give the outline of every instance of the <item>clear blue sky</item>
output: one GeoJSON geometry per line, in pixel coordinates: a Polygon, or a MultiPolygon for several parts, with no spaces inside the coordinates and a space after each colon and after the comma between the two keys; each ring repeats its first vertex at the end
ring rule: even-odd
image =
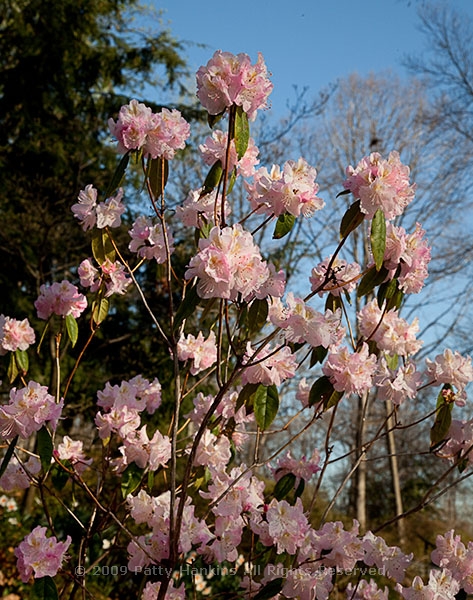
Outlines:
{"type": "MultiPolygon", "coordinates": [[[[255,62],[258,51],[262,52],[272,76],[275,88],[271,96],[273,110],[279,114],[283,112],[287,100],[294,97],[292,86],[296,84],[300,88],[307,86],[314,95],[328,84],[355,71],[361,74],[392,69],[403,75],[402,59],[408,53],[421,52],[425,41],[417,28],[417,10],[420,0],[181,0],[150,0],[154,7],[163,9],[162,20],[177,39],[193,43],[187,49],[189,64],[194,71],[208,60],[216,49],[235,53],[246,52],[255,62]],[[198,44],[205,44],[207,48],[200,48],[198,44]]],[[[451,5],[473,17],[473,0],[448,0],[451,5]]]]}

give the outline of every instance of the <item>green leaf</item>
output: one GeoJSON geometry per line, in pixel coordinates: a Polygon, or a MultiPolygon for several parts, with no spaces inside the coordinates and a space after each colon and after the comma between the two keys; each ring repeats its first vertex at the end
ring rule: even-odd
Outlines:
{"type": "Polygon", "coordinates": [[[445,384],[439,394],[437,398],[436,416],[434,424],[431,429],[431,449],[446,439],[452,420],[452,416],[453,402],[447,402],[443,393],[445,391],[451,390],[452,386],[449,384],[445,384]]]}
{"type": "Polygon", "coordinates": [[[73,315],[69,314],[65,316],[66,328],[67,332],[73,348],[77,342],[78,336],[78,327],[77,322],[73,315]]]}
{"type": "Polygon", "coordinates": [[[254,404],[254,397],[260,385],[256,383],[246,383],[241,390],[237,399],[235,410],[236,413],[244,405],[250,409],[254,404]]]}
{"type": "Polygon", "coordinates": [[[342,219],[340,227],[340,237],[345,238],[363,222],[365,218],[365,214],[361,212],[360,204],[361,206],[360,200],[357,200],[349,207],[342,219]]]}
{"type": "Polygon", "coordinates": [[[108,259],[112,262],[114,262],[116,257],[116,253],[109,235],[105,229],[95,229],[93,233],[92,242],[92,252],[95,259],[100,266],[108,259]]]}
{"type": "Polygon", "coordinates": [[[303,478],[301,477],[298,485],[296,490],[295,491],[295,498],[301,497],[305,487],[305,482],[303,478]]]}
{"type": "Polygon", "coordinates": [[[50,576],[47,576],[35,579],[32,589],[30,597],[31,600],[58,600],[58,594],[55,582],[50,576]]]}
{"type": "Polygon", "coordinates": [[[330,397],[325,401],[324,402],[324,410],[328,410],[333,407],[336,406],[343,396],[343,392],[339,392],[335,390],[334,390],[330,397]]]}
{"type": "Polygon", "coordinates": [[[357,289],[357,297],[360,298],[372,292],[374,288],[382,283],[388,274],[388,270],[383,266],[378,272],[375,267],[375,265],[368,270],[362,278],[357,289]]]}
{"type": "Polygon", "coordinates": [[[164,158],[157,158],[155,159],[149,159],[148,170],[148,178],[151,190],[153,194],[154,198],[159,198],[163,193],[168,179],[169,169],[168,160],[164,158]]]}
{"type": "Polygon", "coordinates": [[[398,288],[397,288],[394,294],[387,300],[386,309],[390,310],[394,308],[399,309],[401,306],[404,296],[404,292],[398,288]]]}
{"type": "Polygon", "coordinates": [[[184,298],[181,302],[175,315],[174,322],[174,329],[178,329],[184,320],[186,319],[194,313],[201,300],[197,292],[197,285],[186,287],[186,293],[184,298]]]}
{"type": "Polygon", "coordinates": [[[140,468],[133,462],[126,468],[122,475],[121,490],[123,498],[127,498],[128,494],[132,494],[139,486],[141,482],[144,472],[144,470],[140,468]]]}
{"type": "Polygon", "coordinates": [[[222,163],[218,160],[210,169],[204,182],[202,191],[200,195],[204,195],[209,193],[219,185],[223,172],[222,163]]]}
{"type": "Polygon", "coordinates": [[[328,349],[323,347],[324,346],[318,346],[313,349],[310,358],[310,367],[312,367],[316,364],[319,363],[321,364],[327,355],[328,351],[328,349]]]}
{"type": "Polygon", "coordinates": [[[283,587],[284,583],[284,578],[277,578],[272,580],[263,586],[254,597],[254,600],[269,600],[273,598],[278,595],[281,591],[283,587]]]}
{"type": "Polygon", "coordinates": [[[103,297],[93,302],[92,307],[92,315],[94,322],[98,325],[104,321],[107,316],[109,308],[109,303],[108,299],[103,297]]]}
{"type": "Polygon", "coordinates": [[[328,376],[323,375],[318,379],[313,384],[309,393],[309,406],[317,405],[322,402],[328,401],[334,391],[334,388],[328,376]]]}
{"type": "MultiPolygon", "coordinates": [[[[51,469],[50,473],[52,482],[55,488],[60,491],[64,488],[66,484],[69,479],[69,473],[56,464],[54,464],[51,469]]],[[[65,460],[60,462],[68,468],[71,469],[71,464],[69,460],[65,460]]]]}
{"type": "Polygon", "coordinates": [[[255,299],[251,304],[248,313],[248,321],[249,331],[254,333],[260,331],[267,321],[268,313],[268,303],[266,299],[255,299]]]}
{"type": "Polygon", "coordinates": [[[392,279],[381,284],[378,290],[377,297],[377,302],[379,307],[381,308],[385,300],[392,298],[398,289],[398,283],[397,279],[392,279]]]}
{"type": "Polygon", "coordinates": [[[254,396],[254,410],[256,422],[262,431],[267,430],[273,421],[277,414],[279,406],[279,398],[277,388],[274,384],[270,386],[259,385],[254,396]]]}
{"type": "Polygon", "coordinates": [[[248,147],[249,139],[250,132],[249,127],[248,117],[241,106],[238,106],[236,110],[235,119],[235,146],[238,158],[241,159],[244,155],[248,147]]]}
{"type": "Polygon", "coordinates": [[[398,361],[399,357],[397,354],[392,355],[388,354],[385,354],[385,357],[386,363],[389,369],[393,370],[397,369],[399,360],[398,361]]]}
{"type": "Polygon", "coordinates": [[[8,368],[7,372],[7,376],[10,384],[14,382],[19,373],[18,365],[17,364],[16,360],[15,353],[11,353],[10,355],[10,359],[8,368]]]}
{"type": "Polygon", "coordinates": [[[287,235],[292,229],[295,223],[296,219],[294,215],[288,213],[284,213],[278,217],[273,235],[273,239],[280,239],[287,235]]]}
{"type": "Polygon", "coordinates": [[[126,169],[128,165],[129,160],[130,152],[127,152],[122,158],[119,163],[117,167],[110,183],[106,191],[105,196],[107,198],[111,196],[120,186],[123,180],[126,169]]]}
{"type": "Polygon", "coordinates": [[[371,242],[371,248],[375,262],[376,270],[379,271],[383,265],[386,243],[386,220],[384,214],[384,212],[379,208],[372,219],[370,240],[371,242]]]}
{"type": "Polygon", "coordinates": [[[51,436],[45,425],[38,431],[37,438],[38,451],[40,458],[41,464],[44,471],[47,472],[51,465],[51,461],[53,454],[53,445],[51,436]]]}
{"type": "Polygon", "coordinates": [[[16,436],[12,439],[4,456],[2,462],[0,466],[0,477],[3,475],[10,461],[12,456],[13,456],[14,450],[19,438],[18,434],[17,436],[16,436]]]}
{"type": "Polygon", "coordinates": [[[277,482],[274,488],[273,494],[275,498],[279,501],[286,497],[290,492],[294,490],[296,479],[295,475],[292,473],[287,473],[277,482]]]}
{"type": "Polygon", "coordinates": [[[341,298],[330,293],[329,293],[326,300],[325,306],[325,310],[330,310],[334,313],[338,308],[342,308],[342,302],[341,298]]]}
{"type": "Polygon", "coordinates": [[[19,370],[21,371],[23,375],[27,373],[29,366],[29,361],[27,352],[24,350],[17,350],[14,352],[15,358],[15,360],[19,370]]]}
{"type": "Polygon", "coordinates": [[[212,115],[208,114],[207,120],[209,125],[211,129],[221,120],[226,111],[226,109],[220,113],[216,115],[212,115]]]}

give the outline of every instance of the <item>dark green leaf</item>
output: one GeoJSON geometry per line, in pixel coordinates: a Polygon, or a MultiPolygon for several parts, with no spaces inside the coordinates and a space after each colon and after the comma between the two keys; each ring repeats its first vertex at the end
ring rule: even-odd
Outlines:
{"type": "Polygon", "coordinates": [[[343,396],[343,392],[341,392],[334,390],[333,392],[327,400],[324,400],[324,410],[328,410],[333,407],[336,406],[343,396]]]}
{"type": "Polygon", "coordinates": [[[168,178],[169,171],[168,160],[163,158],[158,158],[154,159],[150,159],[148,167],[148,177],[151,190],[155,199],[160,197],[163,194],[168,178]]]}
{"type": "Polygon", "coordinates": [[[29,366],[29,361],[27,352],[24,350],[19,350],[19,349],[14,352],[16,364],[17,364],[18,368],[22,373],[23,375],[27,373],[29,366]]]}
{"type": "Polygon", "coordinates": [[[209,193],[219,185],[223,172],[221,161],[217,161],[210,169],[204,182],[203,188],[201,194],[204,195],[209,193]]]}
{"type": "Polygon", "coordinates": [[[50,433],[44,425],[38,432],[37,435],[38,452],[40,457],[41,464],[44,471],[47,472],[51,465],[51,461],[53,454],[53,445],[50,433]]]}
{"type": "Polygon", "coordinates": [[[220,113],[216,115],[212,115],[208,114],[207,120],[210,127],[210,128],[214,129],[213,128],[222,118],[226,111],[226,109],[220,113]]]}
{"type": "Polygon", "coordinates": [[[279,594],[283,588],[284,582],[284,578],[277,578],[272,580],[263,586],[254,597],[254,600],[268,600],[273,598],[279,594]]]}
{"type": "Polygon", "coordinates": [[[120,186],[123,180],[126,169],[128,165],[130,152],[127,152],[121,159],[117,167],[110,183],[106,191],[105,197],[107,198],[111,196],[120,186]]]}
{"type": "Polygon", "coordinates": [[[437,399],[436,416],[434,424],[431,429],[431,448],[436,446],[441,442],[445,440],[448,434],[452,419],[453,402],[446,402],[443,392],[451,390],[452,388],[450,384],[445,384],[439,394],[437,399]]]}
{"type": "Polygon", "coordinates": [[[277,414],[279,406],[279,398],[277,388],[275,385],[267,386],[260,385],[257,389],[254,398],[254,410],[256,422],[262,431],[267,430],[273,421],[277,414]]]}
{"type": "Polygon", "coordinates": [[[235,119],[235,146],[238,158],[241,159],[244,155],[248,147],[250,131],[249,128],[249,124],[247,114],[243,110],[241,106],[238,106],[236,110],[235,119]]]}
{"type": "Polygon", "coordinates": [[[94,322],[98,325],[104,321],[107,316],[109,307],[109,302],[107,298],[101,298],[93,302],[92,307],[92,314],[94,322]]]}
{"type": "Polygon", "coordinates": [[[184,298],[181,302],[175,316],[174,321],[174,329],[178,329],[185,319],[186,319],[194,313],[201,300],[197,292],[197,285],[193,285],[186,288],[186,294],[184,298]]]}
{"type": "Polygon", "coordinates": [[[144,472],[144,470],[140,468],[133,462],[126,468],[122,475],[121,490],[123,498],[127,498],[128,494],[132,494],[139,486],[141,482],[144,472]]]}
{"type": "Polygon", "coordinates": [[[351,190],[347,189],[344,190],[340,192],[336,195],[336,198],[347,195],[351,193],[351,190]]]}
{"type": "Polygon", "coordinates": [[[92,252],[94,257],[98,264],[102,265],[108,259],[114,263],[116,256],[115,250],[111,241],[110,237],[105,229],[95,229],[93,233],[92,242],[92,252]]]}
{"type": "Polygon", "coordinates": [[[50,576],[45,576],[40,578],[34,579],[34,582],[30,596],[31,600],[58,600],[58,594],[55,582],[50,576]]]}
{"type": "Polygon", "coordinates": [[[253,407],[254,403],[254,397],[257,391],[261,384],[246,383],[243,387],[240,392],[236,403],[235,412],[236,412],[244,405],[249,408],[253,407]]]}
{"type": "Polygon", "coordinates": [[[0,466],[0,477],[3,475],[10,461],[12,456],[13,456],[14,450],[19,438],[18,434],[17,436],[16,436],[12,439],[4,456],[2,462],[0,466]]]}
{"type": "Polygon", "coordinates": [[[66,328],[67,332],[73,348],[77,342],[78,336],[78,327],[77,322],[73,315],[70,314],[65,316],[66,328]]]}
{"type": "Polygon", "coordinates": [[[300,480],[296,490],[295,491],[295,498],[301,497],[305,487],[305,482],[303,478],[300,478],[300,480]]]}
{"type": "Polygon", "coordinates": [[[361,212],[360,204],[360,200],[357,200],[349,207],[342,219],[340,227],[340,237],[345,238],[362,223],[365,218],[365,214],[361,212]]]}
{"type": "Polygon", "coordinates": [[[328,376],[323,375],[313,383],[309,395],[309,406],[317,405],[322,402],[328,401],[334,391],[334,388],[328,376]]]}
{"type": "Polygon", "coordinates": [[[381,284],[378,290],[377,299],[378,306],[381,308],[385,300],[392,298],[398,289],[398,283],[397,279],[392,279],[381,284]]]}
{"type": "Polygon", "coordinates": [[[286,497],[290,492],[294,490],[296,479],[295,475],[292,473],[287,473],[277,482],[274,488],[273,496],[279,501],[286,497]]]}
{"type": "Polygon", "coordinates": [[[358,299],[372,292],[374,288],[382,283],[388,274],[388,270],[383,267],[378,271],[376,270],[375,265],[368,270],[362,278],[360,282],[357,291],[358,299]]]}
{"type": "Polygon", "coordinates": [[[268,313],[268,303],[266,299],[255,299],[251,304],[248,313],[248,321],[249,331],[254,333],[259,331],[263,327],[267,321],[268,313]]]}
{"type": "Polygon", "coordinates": [[[404,297],[404,293],[400,289],[396,289],[395,293],[387,300],[386,309],[390,310],[394,308],[399,309],[401,306],[404,297]]]}
{"type": "Polygon", "coordinates": [[[386,221],[384,213],[381,209],[378,209],[375,214],[372,220],[370,237],[371,247],[377,271],[379,271],[383,265],[386,243],[386,221]]]}
{"type": "MultiPolygon", "coordinates": [[[[55,463],[51,469],[51,479],[54,486],[60,492],[65,486],[70,477],[69,473],[58,465],[55,463]]],[[[65,460],[60,462],[65,465],[70,470],[72,465],[71,465],[69,461],[65,460]]]]}
{"type": "Polygon", "coordinates": [[[318,363],[322,363],[326,356],[327,356],[328,350],[329,349],[322,347],[324,346],[318,346],[313,349],[310,358],[310,367],[311,367],[318,363]]]}
{"type": "Polygon", "coordinates": [[[292,229],[294,225],[296,220],[295,216],[288,213],[284,213],[278,217],[273,235],[273,239],[280,239],[287,235],[292,229]]]}

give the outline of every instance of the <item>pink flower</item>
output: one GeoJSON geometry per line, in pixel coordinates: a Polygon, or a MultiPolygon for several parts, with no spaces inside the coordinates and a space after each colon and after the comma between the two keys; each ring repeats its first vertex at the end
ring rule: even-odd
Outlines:
{"type": "Polygon", "coordinates": [[[252,65],[249,56],[243,53],[235,55],[228,52],[216,51],[205,67],[200,67],[196,74],[197,84],[197,95],[204,108],[212,115],[220,114],[233,105],[241,106],[250,119],[254,118],[257,110],[267,106],[267,99],[273,87],[267,76],[267,70],[262,56],[259,52],[257,63],[252,65]]]}
{"type": "Polygon", "coordinates": [[[302,215],[308,217],[325,206],[323,200],[317,196],[319,186],[315,182],[317,171],[301,158],[297,161],[286,161],[281,172],[279,165],[274,165],[269,173],[265,167],[258,169],[254,176],[254,184],[245,183],[252,209],[258,212],[278,216],[288,213],[296,217],[302,215]]]}
{"type": "Polygon", "coordinates": [[[155,259],[158,264],[163,264],[174,250],[173,244],[174,240],[172,234],[166,228],[166,238],[161,223],[154,224],[150,218],[143,216],[139,216],[134,223],[129,233],[132,239],[129,244],[129,248],[132,252],[136,252],[140,257],[150,260],[155,259]]]}
{"type": "Polygon", "coordinates": [[[161,466],[165,466],[171,456],[171,443],[169,438],[163,435],[157,430],[150,440],[147,434],[145,425],[138,431],[132,431],[124,438],[124,445],[119,449],[123,456],[123,466],[134,462],[141,468],[149,467],[151,471],[155,471],[161,466]]]}
{"type": "Polygon", "coordinates": [[[380,372],[376,375],[375,382],[381,400],[390,399],[395,405],[399,405],[407,398],[414,399],[417,394],[417,390],[421,384],[422,379],[421,374],[416,371],[415,363],[409,362],[394,371],[389,369],[384,358],[380,362],[380,372]]]}
{"type": "Polygon", "coordinates": [[[199,442],[194,461],[194,465],[204,465],[206,466],[220,469],[225,467],[230,460],[231,456],[230,442],[225,436],[218,438],[209,430],[207,428],[199,442]]]}
{"type": "Polygon", "coordinates": [[[383,538],[376,536],[369,530],[363,538],[363,547],[365,554],[363,560],[366,565],[370,566],[374,565],[386,572],[387,576],[398,582],[402,581],[404,577],[406,569],[412,563],[413,554],[406,555],[396,546],[388,546],[383,538]]]}
{"type": "Polygon", "coordinates": [[[296,371],[297,365],[296,357],[287,346],[280,348],[275,353],[273,348],[267,346],[257,352],[256,357],[250,342],[248,342],[246,352],[244,358],[244,369],[242,373],[242,382],[244,386],[247,383],[260,383],[266,386],[274,385],[279,386],[284,380],[294,377],[296,371]]]}
{"type": "MultiPolygon", "coordinates": [[[[224,168],[225,166],[228,138],[228,133],[218,130],[214,130],[211,136],[207,137],[204,143],[199,147],[203,160],[206,164],[211,166],[219,160],[224,168]]],[[[253,138],[249,138],[248,147],[243,157],[238,159],[234,140],[231,141],[230,148],[228,170],[230,173],[236,167],[239,174],[245,177],[249,177],[253,175],[255,171],[255,167],[259,162],[258,157],[258,148],[255,146],[253,138]]]]}
{"type": "MultiPolygon", "coordinates": [[[[174,583],[171,579],[171,581],[165,595],[165,600],[185,600],[186,597],[185,586],[183,582],[178,589],[174,587],[174,583]]],[[[148,581],[142,593],[141,600],[157,600],[159,591],[161,584],[160,582],[153,583],[148,581]]]]}
{"type": "Polygon", "coordinates": [[[49,394],[47,387],[41,385],[31,380],[26,387],[18,390],[14,387],[10,392],[10,402],[6,405],[0,406],[0,436],[8,440],[18,435],[23,438],[27,438],[34,432],[39,431],[44,424],[48,422],[54,430],[55,429],[63,407],[64,402],[63,399],[57,404],[54,397],[49,394]]]}
{"type": "Polygon", "coordinates": [[[208,338],[204,339],[202,332],[199,332],[196,339],[191,333],[185,339],[182,335],[178,343],[178,356],[179,360],[184,361],[191,359],[193,363],[190,371],[193,376],[204,370],[212,366],[217,361],[217,348],[215,340],[215,333],[211,331],[208,338]]]}
{"type": "Polygon", "coordinates": [[[119,261],[111,262],[108,258],[100,267],[101,272],[92,265],[91,259],[86,259],[79,264],[78,273],[80,278],[80,282],[83,287],[88,287],[92,292],[96,292],[103,284],[105,287],[105,296],[108,297],[115,293],[121,295],[125,294],[128,287],[131,282],[131,278],[127,276],[125,268],[119,261]]]}
{"type": "MultiPolygon", "coordinates": [[[[215,212],[220,218],[222,199],[220,193],[217,199],[217,191],[216,189],[208,194],[202,194],[202,187],[201,189],[190,191],[185,200],[182,206],[178,206],[175,213],[185,226],[199,228],[208,223],[214,223],[215,217],[215,212]]],[[[231,214],[231,208],[227,199],[224,208],[226,218],[231,214]]]]}
{"type": "Polygon", "coordinates": [[[154,114],[150,108],[132,99],[129,105],[121,106],[117,122],[109,118],[109,127],[112,134],[118,141],[118,149],[122,154],[130,150],[143,150],[143,155],[153,158],[162,157],[168,159],[173,159],[176,150],[184,148],[186,139],[190,136],[190,126],[182,117],[180,111],[163,108],[160,113],[154,114]]]}
{"type": "Polygon", "coordinates": [[[330,353],[327,358],[322,370],[325,375],[329,377],[335,389],[340,392],[362,394],[370,389],[372,385],[372,378],[376,368],[377,360],[375,356],[369,353],[369,349],[367,344],[363,343],[360,350],[351,354],[347,347],[343,347],[336,352],[330,353]]]}
{"type": "Polygon", "coordinates": [[[378,587],[377,583],[371,579],[369,583],[365,580],[361,579],[356,585],[349,583],[346,589],[346,594],[347,600],[389,600],[389,592],[387,587],[385,586],[384,590],[378,587]]]}
{"type": "Polygon", "coordinates": [[[276,282],[277,278],[274,270],[270,270],[266,262],[262,260],[261,254],[250,233],[244,230],[239,223],[231,227],[220,228],[214,226],[209,234],[208,239],[199,239],[199,250],[196,256],[192,257],[185,275],[185,279],[199,278],[197,289],[199,296],[204,299],[217,297],[235,300],[239,293],[246,301],[256,297],[261,299],[271,292],[277,292],[281,290],[280,282],[276,282]]]}
{"type": "Polygon", "coordinates": [[[28,318],[21,321],[0,314],[0,355],[4,355],[9,351],[14,352],[17,350],[25,351],[29,346],[35,342],[35,333],[29,323],[28,318]]]}
{"type": "Polygon", "coordinates": [[[86,459],[83,449],[83,442],[79,440],[74,441],[68,436],[64,436],[62,442],[58,445],[56,453],[58,459],[62,461],[65,460],[69,461],[74,467],[74,468],[79,475],[83,473],[86,468],[92,463],[92,459],[86,459]]]}
{"type": "Polygon", "coordinates": [[[39,458],[33,454],[23,465],[14,455],[8,464],[4,473],[0,478],[0,488],[7,492],[23,490],[29,488],[31,482],[31,478],[39,474],[41,470],[41,464],[39,458]]]}
{"type": "Polygon", "coordinates": [[[65,542],[58,542],[55,537],[46,538],[46,527],[42,527],[38,526],[21,542],[14,552],[17,559],[17,565],[22,581],[26,584],[32,575],[36,578],[39,578],[47,576],[54,577],[60,569],[66,553],[72,541],[70,536],[67,537],[65,542]]]}
{"type": "Polygon", "coordinates": [[[286,455],[278,459],[277,466],[273,471],[275,480],[278,481],[287,474],[292,472],[296,477],[295,488],[298,485],[300,480],[308,481],[312,476],[320,470],[319,461],[320,463],[320,455],[317,449],[315,449],[311,457],[307,458],[304,456],[300,459],[293,458],[289,450],[286,455]]]}
{"type": "Polygon", "coordinates": [[[327,272],[328,267],[333,258],[330,256],[313,268],[310,276],[311,290],[314,291],[318,290],[319,296],[323,296],[323,294],[328,292],[335,296],[339,296],[345,291],[349,293],[355,289],[361,270],[359,263],[348,263],[344,260],[337,258],[334,259],[331,265],[330,272],[327,272]]]}
{"type": "Polygon", "coordinates": [[[386,243],[386,247],[384,259],[384,266],[391,271],[390,276],[392,278],[400,266],[400,273],[398,277],[400,289],[407,293],[418,293],[423,288],[425,280],[428,276],[428,265],[431,259],[431,250],[426,239],[422,239],[425,233],[418,222],[413,233],[408,235],[402,227],[397,227],[387,222],[386,243]]]}
{"type": "Polygon", "coordinates": [[[427,369],[428,375],[433,378],[435,383],[440,384],[450,384],[456,387],[459,392],[463,392],[467,384],[473,380],[473,370],[471,356],[462,357],[457,351],[453,352],[449,349],[445,349],[442,355],[437,355],[433,361],[426,359],[427,369]]]}
{"type": "Polygon", "coordinates": [[[415,184],[409,184],[409,167],[401,163],[398,152],[391,152],[386,160],[381,155],[375,152],[364,158],[359,162],[356,168],[349,166],[346,170],[347,178],[344,183],[344,187],[352,192],[361,202],[361,211],[365,214],[367,219],[371,219],[379,208],[383,211],[386,219],[390,220],[402,214],[407,205],[412,201],[415,191],[415,184]]]}
{"type": "Polygon", "coordinates": [[[97,190],[91,185],[87,185],[85,189],[80,192],[78,198],[78,203],[74,204],[71,209],[75,217],[80,221],[82,226],[85,231],[95,226],[100,229],[107,227],[115,228],[120,226],[121,222],[121,216],[126,210],[122,202],[123,190],[120,188],[115,196],[107,199],[97,205],[97,190]]]}
{"type": "Polygon", "coordinates": [[[79,293],[77,287],[65,280],[60,283],[56,282],[50,286],[42,285],[40,288],[40,294],[34,304],[40,319],[47,319],[53,314],[60,316],[72,315],[74,318],[78,318],[87,306],[87,301],[84,295],[79,293]]]}
{"type": "Polygon", "coordinates": [[[321,529],[314,532],[314,538],[313,545],[322,560],[321,564],[325,567],[329,567],[343,569],[353,569],[358,560],[363,560],[364,554],[361,540],[358,536],[359,524],[355,520],[350,531],[345,530],[342,522],[326,522],[321,529]]]}
{"type": "Polygon", "coordinates": [[[448,571],[431,570],[429,574],[429,583],[425,585],[419,576],[415,576],[410,587],[404,587],[399,584],[396,586],[396,590],[405,600],[447,600],[454,599],[460,590],[460,584],[451,575],[448,571]]]}
{"type": "Polygon", "coordinates": [[[302,544],[309,529],[309,523],[303,511],[303,507],[300,498],[297,498],[296,504],[292,506],[285,500],[278,501],[274,498],[269,505],[266,515],[268,523],[268,532],[277,546],[277,553],[287,552],[290,554],[295,554],[297,550],[302,544]]]}

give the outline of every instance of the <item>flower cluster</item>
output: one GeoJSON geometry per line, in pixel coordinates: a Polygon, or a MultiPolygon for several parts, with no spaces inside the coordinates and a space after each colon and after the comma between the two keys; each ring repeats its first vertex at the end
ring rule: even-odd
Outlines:
{"type": "Polygon", "coordinates": [[[371,388],[373,380],[373,376],[376,370],[377,364],[376,356],[369,353],[369,349],[367,344],[363,343],[360,349],[356,352],[351,353],[347,347],[343,347],[339,350],[335,352],[329,353],[322,369],[323,373],[330,378],[335,390],[339,392],[362,394],[371,388]]]}
{"type": "Polygon", "coordinates": [[[65,542],[58,542],[56,537],[46,538],[46,527],[42,527],[38,526],[23,540],[15,550],[15,555],[17,558],[17,564],[21,579],[26,584],[32,575],[36,578],[46,577],[47,576],[54,577],[60,569],[72,540],[70,536],[67,537],[65,542]]]}
{"type": "Polygon", "coordinates": [[[111,134],[117,139],[119,152],[124,153],[131,150],[142,150],[144,157],[148,156],[154,159],[158,158],[173,159],[176,151],[185,147],[185,143],[190,134],[190,127],[179,111],[174,109],[170,111],[164,107],[160,113],[153,113],[151,108],[133,99],[128,105],[121,107],[117,121],[109,118],[109,126],[111,134]]]}
{"type": "Polygon", "coordinates": [[[70,315],[77,319],[87,307],[87,300],[84,295],[79,293],[78,288],[66,280],[61,282],[54,282],[51,286],[43,285],[40,288],[40,294],[34,304],[40,319],[47,319],[54,314],[64,317],[70,315]]]}
{"type": "Polygon", "coordinates": [[[361,272],[361,267],[357,262],[351,263],[337,257],[330,256],[313,268],[310,277],[311,289],[313,292],[317,291],[320,297],[328,292],[334,296],[339,296],[344,292],[351,293],[355,288],[361,272]]]}
{"type": "Polygon", "coordinates": [[[204,339],[202,332],[198,333],[197,338],[190,333],[186,338],[182,336],[178,343],[178,357],[180,361],[192,360],[192,365],[190,369],[191,374],[195,375],[204,370],[212,366],[217,360],[217,348],[215,334],[212,330],[208,338],[204,339]]]}
{"type": "Polygon", "coordinates": [[[274,267],[263,261],[259,249],[255,243],[251,234],[243,229],[241,225],[237,224],[232,227],[219,228],[213,227],[207,239],[199,239],[199,252],[192,257],[185,275],[188,280],[198,276],[197,292],[201,298],[217,298],[236,299],[239,293],[246,301],[255,297],[260,299],[270,296],[280,296],[284,293],[285,280],[282,272],[276,273],[274,267]]]}
{"type": "Polygon", "coordinates": [[[49,423],[53,429],[55,429],[63,407],[63,398],[60,402],[56,403],[54,397],[49,394],[47,387],[41,386],[38,382],[30,381],[26,387],[19,389],[13,388],[10,392],[10,400],[9,404],[0,406],[0,437],[8,440],[13,438],[18,435],[23,438],[27,438],[34,432],[39,431],[45,423],[49,423]]]}
{"type": "Polygon", "coordinates": [[[409,167],[401,163],[399,154],[393,150],[385,160],[379,153],[375,152],[362,159],[355,168],[348,166],[346,172],[347,178],[344,182],[344,187],[352,192],[354,196],[360,200],[360,207],[367,219],[371,219],[379,208],[383,211],[386,219],[390,220],[402,214],[404,210],[414,197],[415,191],[415,184],[410,184],[409,178],[410,172],[409,167]]]}
{"type": "Polygon", "coordinates": [[[154,259],[159,264],[163,264],[174,250],[173,244],[174,242],[172,234],[166,229],[165,231],[161,223],[153,224],[152,219],[141,215],[135,221],[129,233],[132,239],[129,245],[130,251],[135,252],[140,257],[149,260],[154,259]]]}
{"type": "Polygon", "coordinates": [[[434,360],[426,359],[427,369],[428,375],[433,379],[436,384],[449,384],[453,386],[457,389],[457,402],[463,403],[465,395],[465,388],[467,384],[473,381],[473,370],[472,361],[470,356],[464,357],[457,351],[453,352],[448,348],[441,354],[436,356],[434,360]]]}
{"type": "MultiPolygon", "coordinates": [[[[229,156],[227,168],[229,172],[236,168],[238,174],[244,177],[249,177],[253,175],[255,171],[255,167],[259,162],[258,155],[259,151],[254,142],[253,138],[249,138],[248,146],[244,155],[240,160],[238,158],[234,140],[231,140],[229,152],[229,156]]],[[[220,130],[214,130],[211,136],[207,137],[204,143],[199,147],[204,163],[208,165],[213,166],[217,161],[221,162],[223,169],[226,165],[226,157],[228,141],[228,134],[220,130]]]]}
{"type": "Polygon", "coordinates": [[[8,352],[14,352],[17,350],[25,351],[31,345],[35,342],[35,333],[27,318],[21,321],[0,314],[0,356],[5,354],[8,352]]]}
{"type": "Polygon", "coordinates": [[[274,165],[269,172],[264,166],[256,171],[253,184],[246,183],[250,203],[253,210],[257,212],[278,216],[288,213],[296,217],[302,215],[308,217],[318,210],[322,209],[325,203],[317,195],[319,187],[315,180],[318,172],[302,158],[297,161],[287,161],[283,166],[282,170],[278,165],[274,165]]]}
{"type": "Polygon", "coordinates": [[[197,85],[197,95],[203,107],[212,115],[218,115],[233,105],[240,106],[250,119],[254,118],[258,109],[267,107],[267,99],[272,90],[273,86],[268,77],[267,70],[262,55],[258,54],[258,61],[252,66],[250,56],[242,53],[235,55],[228,52],[216,51],[206,65],[199,68],[196,75],[197,85]]]}
{"type": "Polygon", "coordinates": [[[114,294],[124,295],[131,281],[130,277],[128,277],[124,266],[118,261],[112,262],[108,259],[100,265],[99,269],[95,268],[92,263],[91,259],[86,259],[79,264],[78,273],[80,278],[80,282],[83,287],[89,288],[91,292],[97,292],[104,284],[105,290],[105,296],[108,297],[114,294]]]}
{"type": "Polygon", "coordinates": [[[78,203],[74,204],[71,208],[74,215],[80,222],[84,231],[96,227],[99,229],[103,229],[107,227],[116,228],[120,226],[121,222],[121,217],[126,209],[122,202],[123,194],[123,190],[119,189],[116,196],[110,197],[103,202],[97,203],[97,191],[90,183],[85,189],[80,191],[78,198],[78,203]]]}

